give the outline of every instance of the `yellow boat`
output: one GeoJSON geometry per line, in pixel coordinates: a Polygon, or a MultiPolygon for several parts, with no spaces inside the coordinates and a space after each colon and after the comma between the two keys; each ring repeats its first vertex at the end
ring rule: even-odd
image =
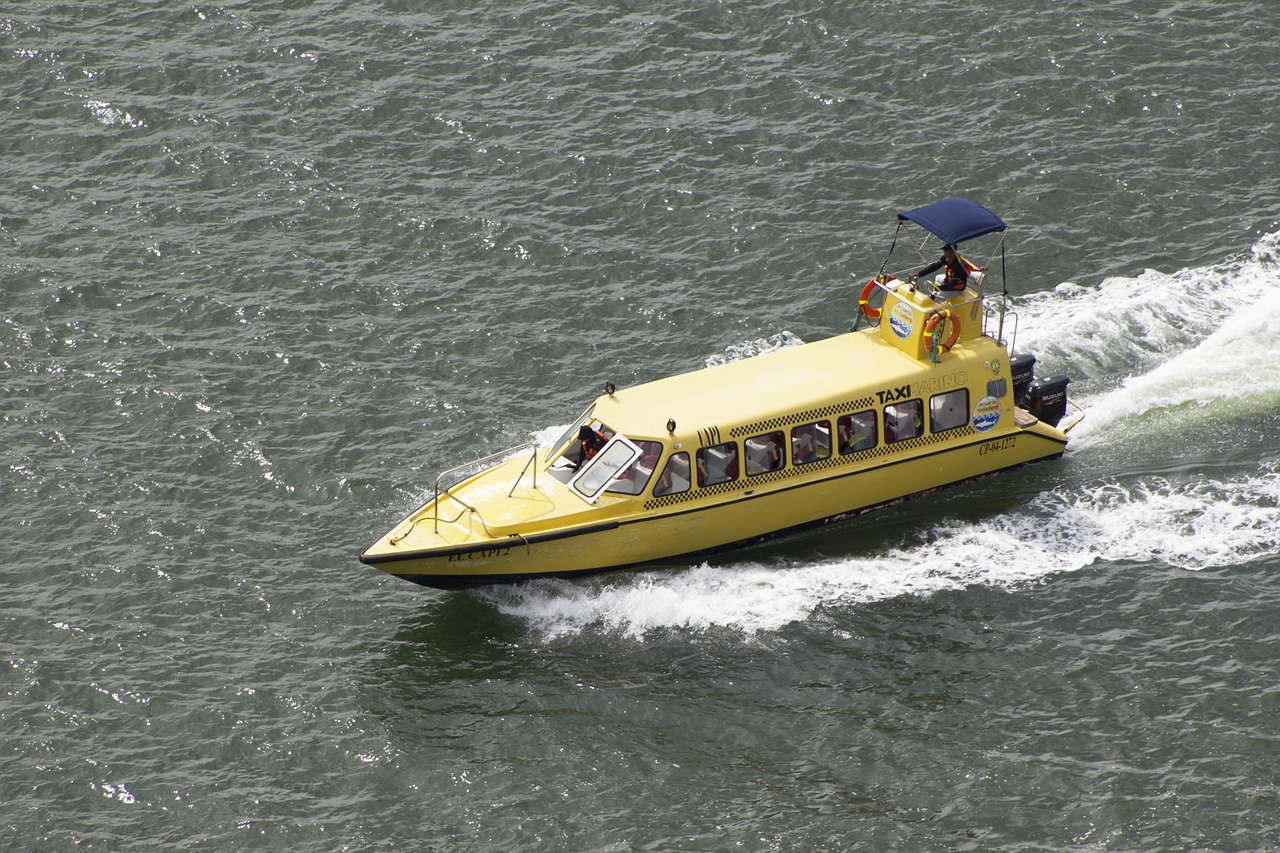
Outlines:
{"type": "MultiPolygon", "coordinates": [[[[754,544],[776,536],[846,519],[883,505],[1013,467],[1063,455],[1070,426],[1058,428],[1067,408],[1067,376],[1034,377],[1034,356],[1014,355],[1004,336],[1008,290],[989,313],[983,289],[989,272],[959,256],[964,265],[963,290],[936,292],[913,275],[942,265],[885,273],[889,259],[865,286],[852,332],[620,390],[611,385],[553,445],[517,448],[440,474],[432,498],[361,554],[360,561],[408,581],[441,589],[588,573],[694,556],[754,544]]],[[[951,246],[992,234],[1002,258],[1006,225],[986,208],[965,199],[950,199],[898,214],[898,234],[906,234],[920,261],[928,260],[914,225],[951,246]]]]}

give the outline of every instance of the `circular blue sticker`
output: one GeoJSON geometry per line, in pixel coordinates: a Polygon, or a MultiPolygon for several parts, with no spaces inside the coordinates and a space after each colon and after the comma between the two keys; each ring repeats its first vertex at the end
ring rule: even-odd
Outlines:
{"type": "Polygon", "coordinates": [[[972,419],[972,427],[979,432],[987,432],[996,426],[1000,418],[1000,401],[997,397],[988,396],[981,399],[974,408],[972,419]]]}

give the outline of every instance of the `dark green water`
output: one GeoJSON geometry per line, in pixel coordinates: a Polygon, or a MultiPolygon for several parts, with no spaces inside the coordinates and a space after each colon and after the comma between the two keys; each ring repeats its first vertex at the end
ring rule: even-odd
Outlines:
{"type": "Polygon", "coordinates": [[[0,848],[8,850],[1280,850],[1280,380],[1271,347],[1280,299],[1280,23],[1269,3],[1191,2],[469,4],[465,3],[22,3],[0,10],[0,737],[0,848]],[[695,565],[470,593],[424,591],[361,566],[355,555],[426,496],[437,471],[568,423],[608,379],[623,385],[846,330],[860,283],[880,267],[898,211],[956,194],[980,200],[1008,221],[1011,289],[1019,298],[1018,345],[1073,378],[1072,395],[1088,412],[1067,456],[828,531],[695,565]]]}

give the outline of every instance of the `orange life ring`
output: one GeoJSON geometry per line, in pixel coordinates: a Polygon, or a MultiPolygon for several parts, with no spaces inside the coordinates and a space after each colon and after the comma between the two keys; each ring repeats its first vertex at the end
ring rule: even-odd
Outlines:
{"type": "Polygon", "coordinates": [[[876,320],[881,316],[881,310],[870,305],[868,300],[878,284],[884,284],[895,279],[893,276],[878,275],[868,280],[864,286],[859,297],[859,308],[862,314],[869,319],[876,320]]]}
{"type": "Polygon", "coordinates": [[[945,318],[950,321],[951,334],[947,340],[939,345],[939,351],[943,353],[948,352],[956,343],[960,335],[960,321],[958,316],[953,316],[950,309],[941,309],[930,314],[925,326],[924,334],[926,348],[932,352],[934,331],[945,318]]]}

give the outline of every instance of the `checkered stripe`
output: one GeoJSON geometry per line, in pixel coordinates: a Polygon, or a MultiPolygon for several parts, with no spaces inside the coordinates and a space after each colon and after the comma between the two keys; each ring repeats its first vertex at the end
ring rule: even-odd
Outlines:
{"type": "Polygon", "coordinates": [[[872,408],[874,404],[874,398],[868,397],[859,400],[832,405],[821,408],[775,418],[732,428],[729,433],[732,438],[748,437],[772,430],[792,425],[809,423],[838,414],[847,414],[872,408]]]}

